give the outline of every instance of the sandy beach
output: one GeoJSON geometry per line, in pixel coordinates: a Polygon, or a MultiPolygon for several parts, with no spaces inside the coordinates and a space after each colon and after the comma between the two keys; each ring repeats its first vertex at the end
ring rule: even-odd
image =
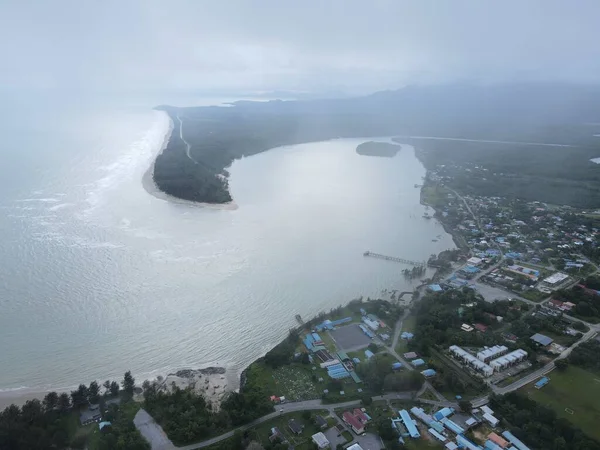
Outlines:
{"type": "Polygon", "coordinates": [[[153,178],[155,160],[166,148],[174,128],[174,124],[169,116],[170,125],[169,130],[165,136],[164,142],[159,151],[154,158],[150,166],[144,174],[142,178],[142,184],[144,188],[148,193],[156,198],[169,202],[192,206],[224,210],[234,210],[238,208],[238,206],[234,201],[222,204],[214,204],[199,202],[177,198],[166,193],[159,189],[153,178]]]}

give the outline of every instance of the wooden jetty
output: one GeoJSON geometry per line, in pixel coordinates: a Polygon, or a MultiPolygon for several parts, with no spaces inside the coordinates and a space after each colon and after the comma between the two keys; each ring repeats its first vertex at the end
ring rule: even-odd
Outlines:
{"type": "Polygon", "coordinates": [[[421,261],[415,261],[397,257],[380,254],[368,251],[364,252],[364,256],[372,257],[386,260],[391,261],[407,264],[415,266],[426,266],[428,263],[421,261]]]}

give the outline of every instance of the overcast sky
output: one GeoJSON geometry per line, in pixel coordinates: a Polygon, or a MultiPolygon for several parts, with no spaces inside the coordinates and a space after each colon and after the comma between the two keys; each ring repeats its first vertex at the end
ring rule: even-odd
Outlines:
{"type": "Polygon", "coordinates": [[[32,88],[107,90],[164,90],[182,89],[234,91],[289,89],[310,91],[336,88],[357,91],[396,88],[408,83],[433,83],[463,80],[497,81],[512,80],[547,80],[600,81],[600,0],[493,0],[437,0],[330,0],[198,0],[194,1],[124,0],[115,1],[1,0],[0,5],[0,86],[11,89],[32,88]]]}

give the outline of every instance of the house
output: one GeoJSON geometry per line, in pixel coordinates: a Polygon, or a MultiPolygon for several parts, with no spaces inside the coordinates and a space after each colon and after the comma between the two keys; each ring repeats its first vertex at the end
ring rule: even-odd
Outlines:
{"type": "Polygon", "coordinates": [[[497,434],[493,432],[487,436],[488,440],[492,441],[495,444],[503,449],[507,448],[510,445],[508,441],[497,434]]]}
{"type": "Polygon", "coordinates": [[[323,429],[327,428],[328,424],[326,419],[319,415],[316,415],[315,418],[315,423],[319,428],[323,430],[323,429]]]}
{"type": "Polygon", "coordinates": [[[294,419],[290,419],[288,422],[288,427],[292,433],[297,434],[297,435],[301,434],[304,428],[304,426],[294,419]]]}
{"type": "Polygon", "coordinates": [[[482,332],[486,332],[488,328],[486,325],[479,323],[477,323],[472,326],[476,329],[476,330],[482,332]]]}
{"type": "Polygon", "coordinates": [[[99,430],[102,431],[104,430],[104,432],[108,431],[112,427],[112,423],[109,421],[104,421],[99,423],[99,430]]]}
{"type": "Polygon", "coordinates": [[[348,411],[344,412],[342,416],[342,420],[351,427],[356,434],[360,434],[364,433],[364,425],[367,424],[370,419],[361,409],[355,407],[354,411],[348,411]]]}
{"type": "Polygon", "coordinates": [[[316,444],[319,449],[324,449],[329,447],[330,443],[326,437],[322,432],[318,432],[318,433],[312,435],[312,441],[316,444]]]}
{"type": "Polygon", "coordinates": [[[80,421],[81,425],[86,425],[95,422],[100,422],[102,415],[98,404],[90,404],[88,408],[80,411],[80,421]]]}
{"type": "Polygon", "coordinates": [[[539,345],[545,347],[549,346],[553,341],[553,339],[547,336],[537,333],[529,338],[539,345]]]}
{"type": "Polygon", "coordinates": [[[403,354],[404,358],[409,359],[416,359],[418,357],[417,353],[413,352],[408,352],[403,354]]]}
{"type": "Polygon", "coordinates": [[[462,324],[461,326],[461,330],[463,331],[470,332],[474,330],[474,328],[467,324],[462,324]]]}
{"type": "Polygon", "coordinates": [[[286,442],[285,436],[283,434],[278,427],[273,427],[275,428],[271,428],[271,435],[269,436],[269,440],[272,444],[278,440],[282,442],[286,442]]]}

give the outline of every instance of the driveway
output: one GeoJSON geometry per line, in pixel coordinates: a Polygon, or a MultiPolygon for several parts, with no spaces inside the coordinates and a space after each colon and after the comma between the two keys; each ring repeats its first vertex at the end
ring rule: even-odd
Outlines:
{"type": "Polygon", "coordinates": [[[382,450],[383,446],[381,439],[377,435],[370,433],[366,433],[362,436],[356,436],[354,442],[359,444],[363,450],[382,450]]]}
{"type": "Polygon", "coordinates": [[[134,418],[133,422],[142,435],[150,444],[152,450],[170,450],[175,448],[172,442],[168,438],[166,434],[162,429],[144,409],[140,409],[134,418]]]}

